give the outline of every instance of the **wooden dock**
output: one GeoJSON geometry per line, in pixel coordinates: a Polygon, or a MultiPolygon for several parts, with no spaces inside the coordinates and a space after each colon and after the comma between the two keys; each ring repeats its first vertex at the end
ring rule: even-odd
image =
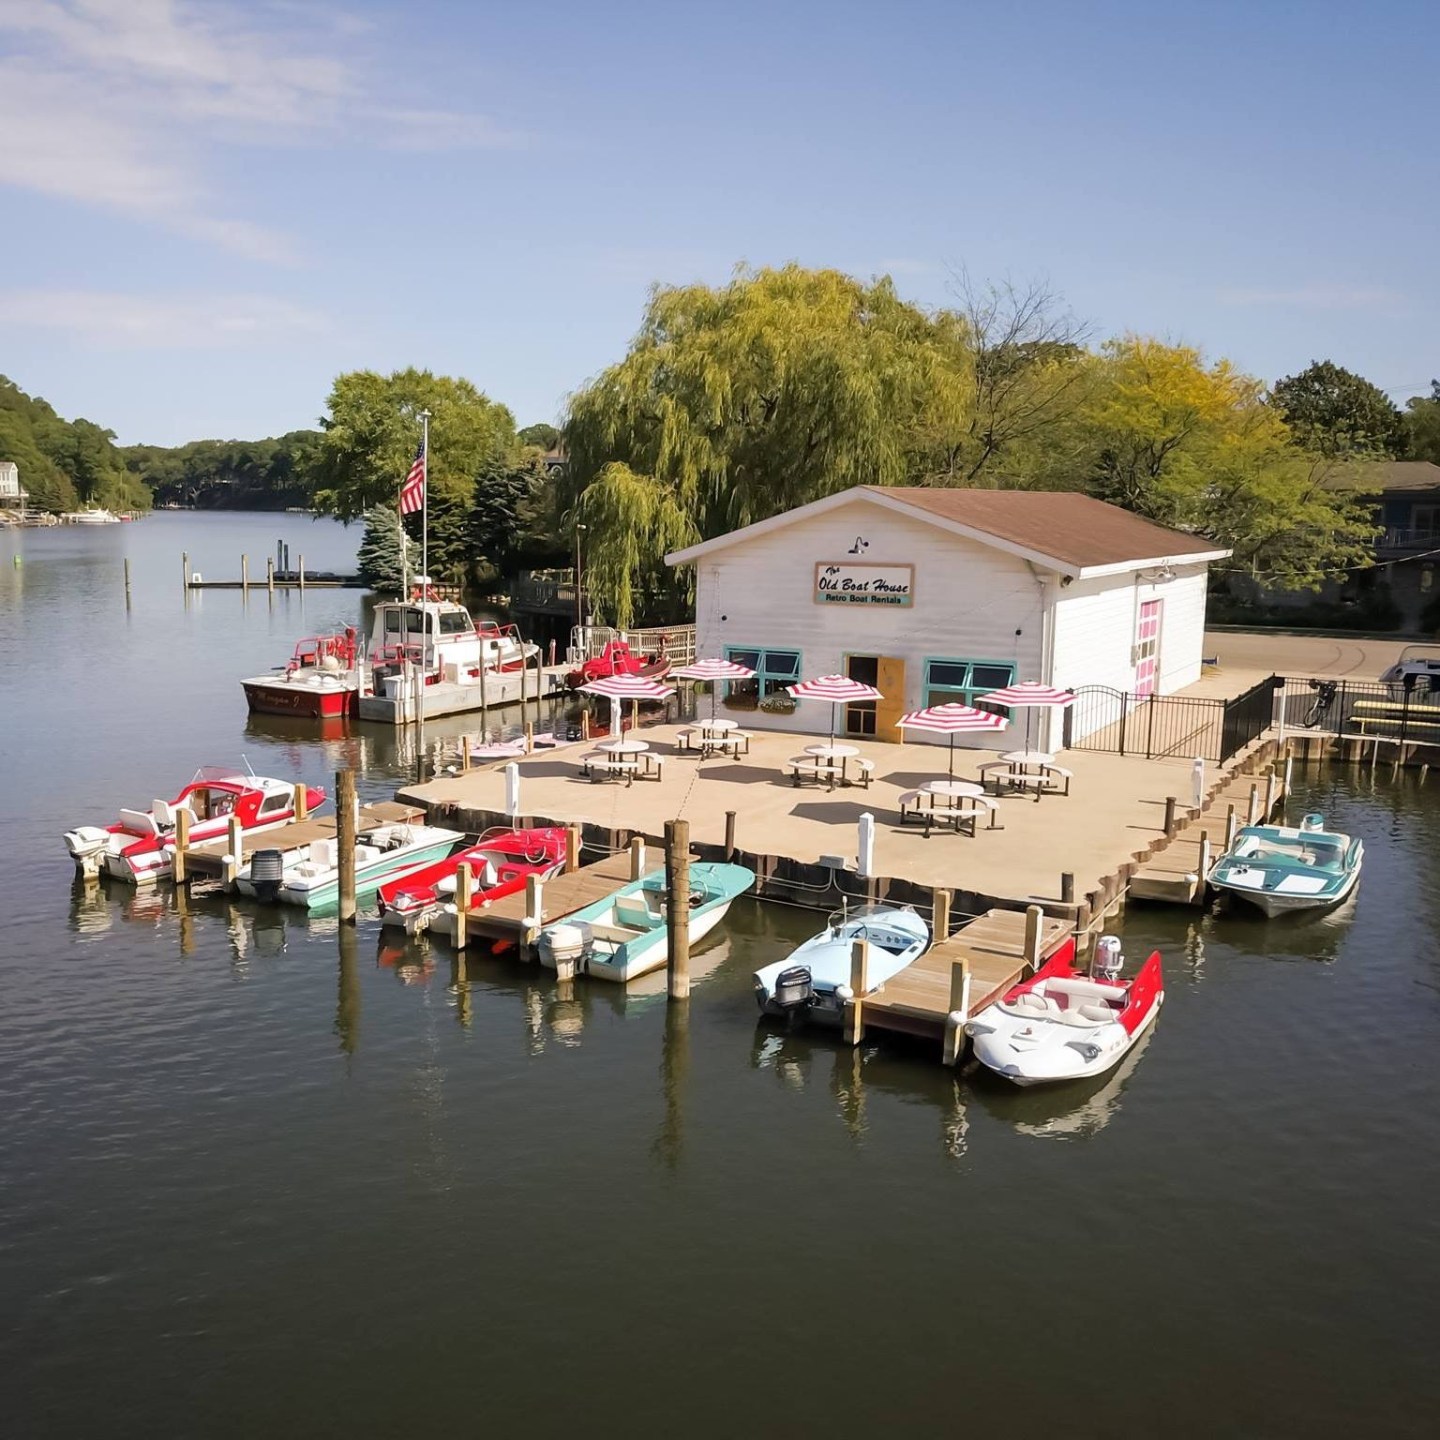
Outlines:
{"type": "MultiPolygon", "coordinates": [[[[265,849],[296,850],[313,842],[336,838],[337,822],[332,814],[288,823],[272,829],[241,831],[237,868],[255,851],[265,849]]],[[[225,875],[227,858],[232,854],[229,837],[222,837],[186,847],[184,864],[187,877],[220,878],[225,875]]],[[[361,806],[358,829],[361,833],[385,824],[424,823],[424,812],[418,807],[387,801],[361,806]]]]}
{"type": "Polygon", "coordinates": [[[1265,823],[1283,811],[1288,797],[1288,765],[1285,771],[1237,772],[1213,791],[1200,811],[1192,813],[1166,845],[1135,870],[1129,881],[1128,899],[1187,905],[1202,905],[1207,890],[1206,877],[1213,861],[1227,848],[1235,827],[1265,823]]]}
{"type": "MultiPolygon", "coordinates": [[[[945,1063],[956,1063],[963,1037],[957,1033],[950,1016],[962,1009],[961,998],[969,990],[962,1012],[968,1017],[991,1003],[1022,978],[1031,960],[1027,953],[1027,914],[1016,910],[993,909],[933,946],[910,966],[847,1007],[846,1034],[856,1044],[868,1028],[893,1031],[937,1040],[945,1045],[945,1063]]],[[[1035,942],[1039,964],[1050,958],[1073,932],[1068,922],[1040,916],[1035,942]]]]}
{"type": "MultiPolygon", "coordinates": [[[[625,852],[556,876],[542,883],[540,925],[549,925],[594,902],[605,898],[631,879],[631,854],[625,852]]],[[[526,943],[527,895],[521,892],[501,898],[490,905],[483,901],[468,912],[467,937],[526,943]]]]}

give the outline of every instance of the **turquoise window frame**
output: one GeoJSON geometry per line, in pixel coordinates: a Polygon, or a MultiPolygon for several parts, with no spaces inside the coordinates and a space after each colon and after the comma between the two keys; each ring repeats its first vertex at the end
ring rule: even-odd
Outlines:
{"type": "Polygon", "coordinates": [[[803,653],[798,647],[775,645],[771,646],[755,645],[727,644],[724,648],[724,659],[733,660],[737,654],[760,656],[762,664],[756,667],[756,677],[754,682],[727,682],[725,694],[727,699],[734,692],[737,685],[755,683],[757,692],[757,702],[781,690],[787,685],[797,683],[803,678],[803,653]],[[771,652],[795,656],[796,661],[794,671],[769,671],[764,666],[764,658],[771,652]]]}
{"type": "Polygon", "coordinates": [[[942,656],[926,656],[922,662],[922,701],[925,708],[938,704],[958,702],[982,709],[993,709],[998,713],[1008,715],[1008,711],[1000,707],[977,705],[978,697],[993,690],[1004,688],[1015,681],[1018,667],[1015,662],[995,659],[942,656]],[[938,665],[964,667],[964,684],[931,680],[931,667],[938,665]],[[1008,672],[1008,678],[999,683],[976,683],[975,669],[989,667],[1008,672]]]}

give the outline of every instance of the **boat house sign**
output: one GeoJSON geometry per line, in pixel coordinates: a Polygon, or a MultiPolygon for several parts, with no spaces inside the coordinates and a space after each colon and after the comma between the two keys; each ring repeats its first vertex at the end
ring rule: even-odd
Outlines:
{"type": "Polygon", "coordinates": [[[880,605],[903,608],[911,607],[913,599],[914,565],[816,563],[814,601],[819,604],[880,605]]]}

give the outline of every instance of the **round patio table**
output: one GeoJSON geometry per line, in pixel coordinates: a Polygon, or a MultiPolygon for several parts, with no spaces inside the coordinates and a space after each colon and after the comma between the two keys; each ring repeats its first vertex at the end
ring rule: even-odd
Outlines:
{"type": "Polygon", "coordinates": [[[806,746],[803,753],[820,758],[845,760],[859,755],[860,751],[857,747],[829,742],[806,746]]]}
{"type": "Polygon", "coordinates": [[[737,722],[726,718],[711,718],[699,720],[698,727],[703,733],[723,734],[738,727],[737,722]]]}
{"type": "Polygon", "coordinates": [[[985,792],[981,785],[973,782],[945,779],[938,779],[925,782],[918,788],[924,793],[954,798],[972,798],[982,796],[985,792]]]}
{"type": "Polygon", "coordinates": [[[599,742],[595,748],[608,754],[621,755],[637,755],[648,751],[650,747],[648,742],[637,740],[618,739],[599,742]]]}

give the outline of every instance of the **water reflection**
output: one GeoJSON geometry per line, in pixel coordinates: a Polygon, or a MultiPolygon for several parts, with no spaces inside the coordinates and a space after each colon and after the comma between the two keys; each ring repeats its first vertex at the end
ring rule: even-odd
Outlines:
{"type": "Polygon", "coordinates": [[[669,1170],[675,1170],[683,1157],[685,1095],[690,1065],[690,1001],[667,1002],[660,1071],[663,1115],[652,1149],[654,1157],[669,1170]]]}
{"type": "Polygon", "coordinates": [[[348,1057],[358,1050],[361,1009],[361,996],[358,965],[359,939],[356,926],[352,924],[340,924],[338,932],[338,994],[334,1031],[339,1038],[340,1048],[348,1057]]]}

